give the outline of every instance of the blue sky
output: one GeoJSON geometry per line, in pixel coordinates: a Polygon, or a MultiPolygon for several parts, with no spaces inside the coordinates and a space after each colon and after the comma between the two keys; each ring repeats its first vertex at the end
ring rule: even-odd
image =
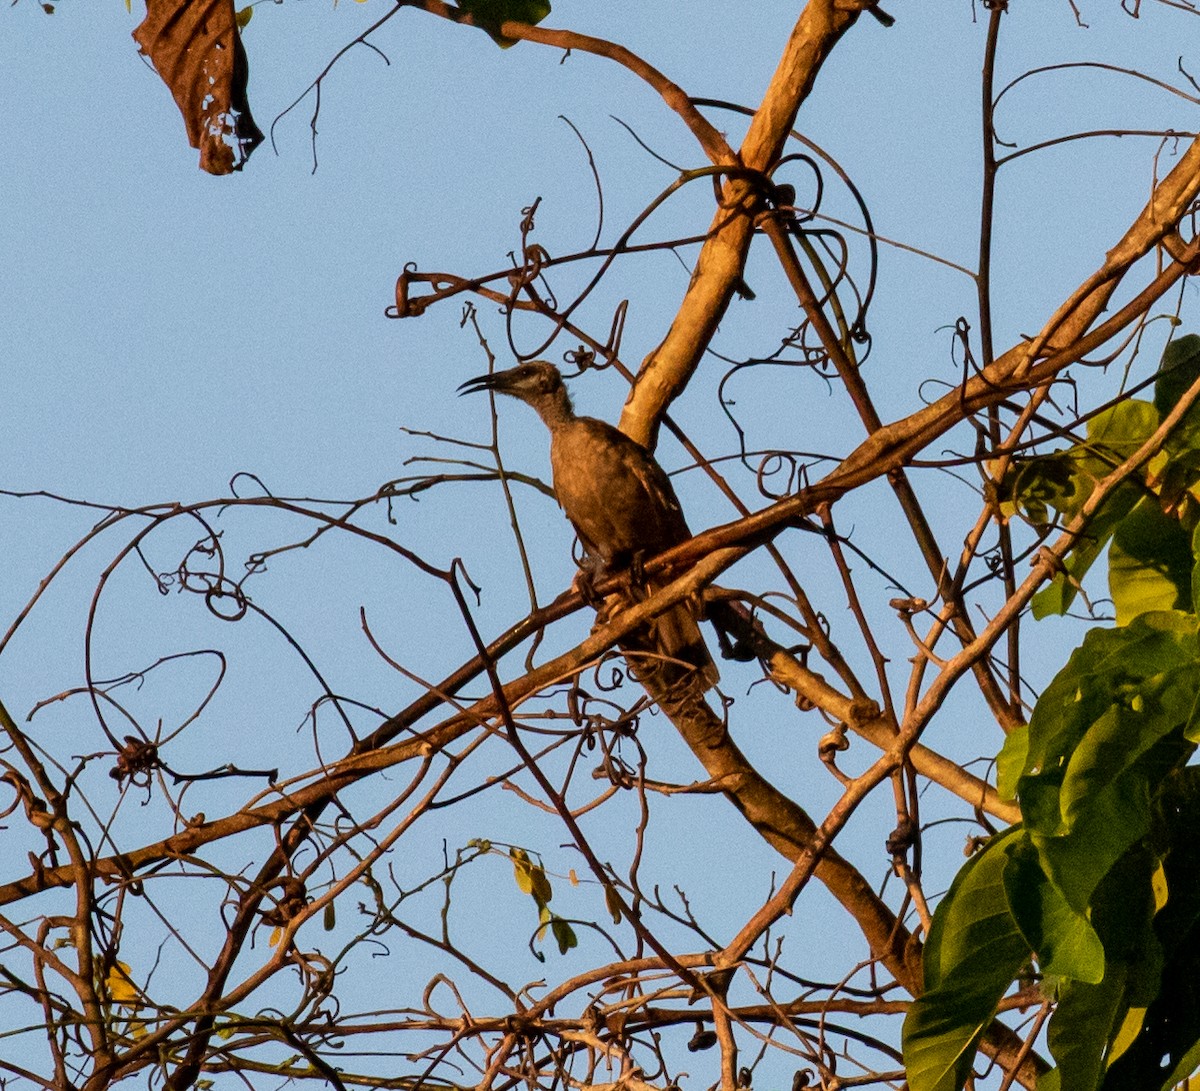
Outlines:
{"type": "MultiPolygon", "coordinates": [[[[314,174],[310,98],[281,120],[241,174],[217,179],[199,173],[174,102],[129,37],[140,16],[117,3],[61,3],[52,17],[25,0],[0,16],[0,310],[6,382],[0,405],[0,486],[125,505],[226,496],[233,475],[252,472],[276,495],[361,498],[406,472],[405,459],[448,450],[400,427],[480,440],[488,427],[483,399],[458,401],[454,388],[487,365],[455,302],[403,323],[383,317],[403,265],[466,274],[503,268],[524,209],[541,196],[536,238],[554,254],[582,248],[593,233],[597,206],[584,151],[562,114],[584,133],[605,183],[606,240],[674,177],[611,119],[618,115],[668,160],[701,165],[688,135],[648,89],[601,60],[524,45],[502,52],[484,35],[410,11],[391,20],[370,49],[353,49],[324,82],[314,174]]],[[[893,0],[894,29],[865,18],[836,52],[798,124],[842,163],[867,195],[880,233],[968,266],[974,265],[979,167],[977,76],[985,15],[964,0],[893,0]]],[[[1057,302],[1093,269],[1149,192],[1153,141],[1133,138],[1070,146],[1016,162],[1001,177],[995,268],[998,346],[1035,331],[1057,302]]],[[[172,760],[195,769],[218,751],[250,765],[287,753],[314,693],[306,671],[266,627],[228,627],[177,596],[164,600],[134,562],[119,569],[96,617],[96,673],[115,676],[171,651],[218,642],[238,654],[208,725],[183,736],[172,760]]],[[[331,682],[392,710],[413,691],[365,649],[357,609],[366,608],[375,634],[429,678],[442,674],[468,646],[439,589],[368,550],[342,546],[279,558],[261,584],[266,604],[313,645],[331,682]]],[[[755,104],[798,5],[773,1],[752,5],[672,2],[557,4],[549,23],[620,39],[698,95],[755,104]]],[[[884,248],[870,367],[886,420],[920,405],[923,381],[955,382],[948,328],[973,306],[970,280],[942,265],[884,248]]],[[[1068,4],[1014,0],[1001,51],[1000,83],[1028,67],[1065,60],[1119,60],[1180,84],[1175,58],[1195,40],[1194,19],[1149,2],[1136,22],[1106,3],[1080,4],[1090,29],[1077,27],[1068,4]]],[[[460,554],[485,592],[481,623],[494,634],[522,611],[520,575],[495,489],[466,485],[398,503],[392,534],[439,565],[460,554]]],[[[260,2],[246,32],[252,109],[264,131],[345,43],[387,10],[378,0],[260,2]]],[[[0,661],[0,695],[16,715],[81,682],[86,614],[100,574],[129,536],[123,531],[92,546],[55,586],[0,661]]],[[[1195,128],[1194,106],[1111,74],[1057,74],[1022,84],[1001,113],[1002,133],[1025,145],[1068,130],[1117,126],[1195,128]]],[[[845,453],[859,437],[823,384],[807,375],[754,373],[729,385],[759,444],[845,453]]],[[[6,627],[63,550],[92,524],[95,514],[44,500],[0,498],[0,630],[6,627]]],[[[675,257],[632,260],[584,312],[601,337],[617,300],[630,299],[624,358],[634,365],[660,338],[688,279],[675,257]]],[[[731,355],[770,351],[795,317],[765,251],[752,257],[747,276],[760,298],[731,308],[715,346],[731,355]]],[[[724,367],[708,359],[675,411],[711,457],[737,449],[715,394],[724,367]]],[[[521,511],[538,537],[542,598],[552,597],[571,579],[570,533],[550,503],[525,496],[521,511]]],[[[883,551],[899,571],[912,566],[882,495],[873,493],[844,515],[866,549],[883,551]]],[[[501,427],[510,464],[545,475],[545,435],[520,407],[504,406],[501,427]]],[[[509,796],[447,828],[446,837],[537,835],[509,796]]],[[[300,528],[248,517],[224,524],[231,555],[295,539],[300,528]]],[[[63,755],[102,745],[81,702],[48,710],[63,755]]],[[[198,670],[141,695],[148,720],[196,700],[208,677],[198,670]]],[[[777,706],[744,699],[746,748],[771,767],[777,706]]],[[[618,378],[603,374],[575,386],[581,409],[615,421],[624,395],[618,378]]],[[[731,517],[693,473],[678,479],[693,530],[731,517]]],[[[654,230],[698,230],[709,198],[697,189],[669,204],[654,230]]],[[[697,847],[687,880],[721,900],[719,836],[697,847]]],[[[819,806],[835,799],[832,781],[780,766],[772,774],[819,806]]],[[[496,309],[481,304],[478,320],[502,366],[511,362],[496,309]]],[[[185,548],[186,532],[167,530],[146,549],[165,568],[185,548]]],[[[885,865],[868,807],[860,853],[877,877],[885,865]]],[[[695,819],[683,803],[664,823],[660,854],[695,819]]],[[[946,525],[958,526],[974,495],[946,486],[946,525]]],[[[216,814],[242,790],[208,788],[204,809],[216,814]]],[[[1051,671],[1065,630],[1043,629],[1051,671]]],[[[658,453],[670,470],[686,461],[668,439],[658,453]]],[[[740,698],[755,676],[723,667],[740,698]]],[[[963,745],[987,753],[995,740],[982,731],[963,745]]],[[[713,115],[736,136],[737,117],[713,115]]],[[[769,870],[762,846],[746,850],[769,870]]],[[[1192,295],[1183,312],[1197,328],[1192,295]]]]}

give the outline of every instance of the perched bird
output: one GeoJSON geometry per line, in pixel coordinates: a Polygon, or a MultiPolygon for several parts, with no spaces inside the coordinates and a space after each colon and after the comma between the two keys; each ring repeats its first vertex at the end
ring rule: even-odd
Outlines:
{"type": "MultiPolygon", "coordinates": [[[[609,424],[594,418],[577,416],[558,368],[545,361],[532,361],[511,369],[471,379],[459,387],[460,394],[488,390],[515,397],[534,408],[550,431],[552,483],[557,500],[579,537],[585,556],[585,572],[592,578],[640,568],[641,562],[691,537],[680,504],[666,474],[645,448],[609,424]]],[[[655,618],[652,651],[693,666],[706,689],[716,684],[720,676],[703,639],[693,605],[683,601],[655,618]]],[[[652,593],[658,587],[652,582],[645,588],[652,593]]]]}

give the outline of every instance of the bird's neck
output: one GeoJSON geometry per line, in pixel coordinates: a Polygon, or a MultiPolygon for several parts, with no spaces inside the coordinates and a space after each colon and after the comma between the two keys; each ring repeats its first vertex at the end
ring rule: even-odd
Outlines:
{"type": "Polygon", "coordinates": [[[552,431],[569,423],[575,419],[575,413],[569,396],[564,388],[537,400],[533,406],[547,427],[552,431]]]}

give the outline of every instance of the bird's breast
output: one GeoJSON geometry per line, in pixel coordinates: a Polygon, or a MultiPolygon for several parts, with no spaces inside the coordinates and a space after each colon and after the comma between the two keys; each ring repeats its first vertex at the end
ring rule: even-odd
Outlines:
{"type": "Polygon", "coordinates": [[[552,433],[551,462],[554,488],[559,503],[579,535],[586,550],[606,563],[641,552],[652,556],[689,536],[676,500],[662,471],[642,447],[604,423],[581,417],[552,433]]]}

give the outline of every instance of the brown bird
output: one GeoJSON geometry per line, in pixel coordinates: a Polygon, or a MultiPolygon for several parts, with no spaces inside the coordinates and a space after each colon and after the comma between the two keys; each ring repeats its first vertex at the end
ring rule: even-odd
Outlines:
{"type": "MultiPolygon", "coordinates": [[[[552,482],[557,501],[578,535],[585,555],[584,572],[591,578],[640,568],[641,562],[691,537],[679,501],[664,471],[645,448],[609,424],[594,418],[577,416],[558,368],[545,361],[533,361],[514,368],[471,379],[458,388],[461,394],[487,390],[519,398],[535,410],[550,431],[552,482]]],[[[653,651],[693,666],[706,689],[716,684],[720,676],[704,642],[693,606],[683,601],[655,618],[653,651]]],[[[663,584],[650,582],[646,589],[652,593],[663,584]]]]}

